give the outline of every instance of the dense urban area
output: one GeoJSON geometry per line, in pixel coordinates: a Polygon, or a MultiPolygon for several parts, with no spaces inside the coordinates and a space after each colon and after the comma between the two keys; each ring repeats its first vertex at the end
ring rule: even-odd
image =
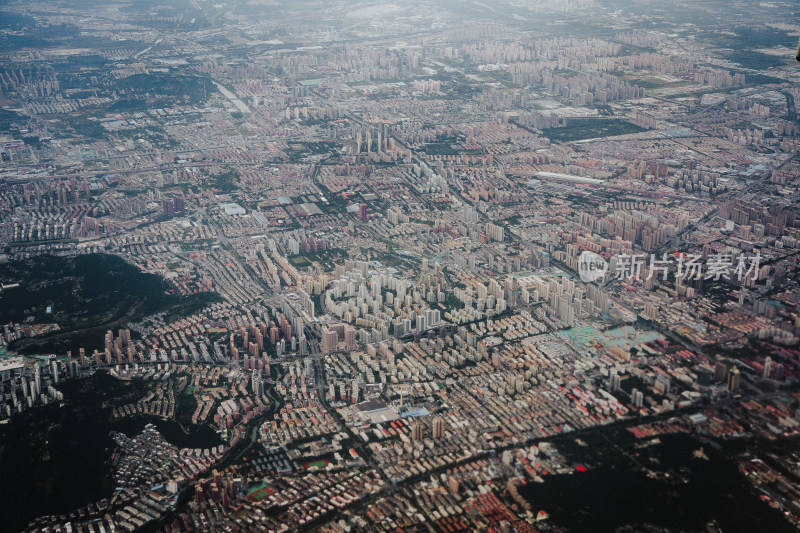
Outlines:
{"type": "Polygon", "coordinates": [[[295,1],[123,0],[11,0],[0,3],[0,467],[3,530],[73,533],[248,531],[558,532],[563,531],[796,531],[800,526],[800,138],[798,132],[800,4],[788,1],[523,0],[295,1]]]}

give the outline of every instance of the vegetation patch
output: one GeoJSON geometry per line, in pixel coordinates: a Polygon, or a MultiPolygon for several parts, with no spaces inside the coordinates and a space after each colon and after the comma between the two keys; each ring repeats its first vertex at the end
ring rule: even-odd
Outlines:
{"type": "Polygon", "coordinates": [[[564,127],[554,128],[548,128],[543,130],[543,135],[553,141],[568,142],[589,139],[616,136],[630,134],[645,131],[644,129],[625,120],[616,118],[601,119],[581,118],[569,119],[567,123],[564,127]]]}

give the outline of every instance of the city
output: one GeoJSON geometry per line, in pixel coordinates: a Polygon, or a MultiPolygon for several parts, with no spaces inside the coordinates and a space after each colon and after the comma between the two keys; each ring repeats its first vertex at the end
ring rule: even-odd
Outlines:
{"type": "Polygon", "coordinates": [[[3,531],[71,532],[196,531],[517,531],[796,531],[800,526],[800,56],[800,8],[790,1],[523,0],[483,3],[464,0],[211,2],[204,0],[121,2],[12,0],[0,6],[0,468],[3,531]]]}

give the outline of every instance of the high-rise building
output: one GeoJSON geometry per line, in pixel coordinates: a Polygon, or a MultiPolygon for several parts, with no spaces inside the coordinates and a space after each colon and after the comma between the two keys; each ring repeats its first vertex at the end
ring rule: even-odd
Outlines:
{"type": "Polygon", "coordinates": [[[610,383],[610,387],[612,391],[616,391],[620,389],[621,378],[618,374],[614,374],[611,376],[610,383]]]}
{"type": "Polygon", "coordinates": [[[59,364],[58,359],[52,358],[50,361],[50,370],[51,374],[54,384],[58,385],[60,380],[59,368],[59,364]]]}
{"type": "Polygon", "coordinates": [[[770,356],[767,356],[765,359],[763,371],[762,376],[763,379],[769,379],[771,375],[772,371],[773,364],[772,360],[770,356]]]}
{"type": "Polygon", "coordinates": [[[720,382],[725,382],[727,378],[728,373],[728,369],[726,363],[722,360],[721,356],[717,355],[715,363],[714,372],[714,377],[715,381],[720,382]]]}
{"type": "Polygon", "coordinates": [[[436,417],[433,421],[433,438],[438,439],[442,438],[444,430],[444,420],[440,417],[436,417]]]}
{"type": "Polygon", "coordinates": [[[631,395],[634,406],[638,407],[642,407],[643,402],[643,398],[644,396],[642,392],[635,388],[634,388],[631,395]]]}
{"type": "Polygon", "coordinates": [[[447,481],[448,489],[450,493],[454,494],[458,493],[459,488],[459,484],[457,478],[456,480],[455,476],[450,476],[447,481]]]}
{"type": "Polygon", "coordinates": [[[165,199],[162,203],[162,210],[165,214],[170,215],[174,214],[176,211],[175,207],[175,203],[173,199],[165,199]]]}
{"type": "Polygon", "coordinates": [[[423,437],[423,427],[422,423],[418,422],[417,421],[412,428],[412,440],[417,441],[421,441],[423,437]]]}
{"type": "Polygon", "coordinates": [[[251,385],[254,396],[260,396],[263,392],[263,383],[262,379],[261,372],[257,370],[254,370],[251,377],[251,385]]]}
{"type": "Polygon", "coordinates": [[[496,352],[492,354],[492,365],[493,365],[495,369],[500,370],[502,367],[502,359],[498,352],[496,352]]]}
{"type": "Polygon", "coordinates": [[[729,372],[728,379],[728,390],[731,392],[738,390],[740,386],[740,372],[736,366],[729,372]]]}
{"type": "Polygon", "coordinates": [[[669,394],[671,388],[670,377],[662,374],[657,377],[654,388],[659,394],[669,394]]]}
{"type": "Polygon", "coordinates": [[[356,346],[356,329],[349,325],[344,328],[345,338],[346,350],[355,350],[356,346]]]}
{"type": "Polygon", "coordinates": [[[329,353],[334,351],[337,349],[338,341],[338,333],[334,330],[330,330],[326,327],[324,327],[322,333],[322,351],[325,353],[329,353]]]}

